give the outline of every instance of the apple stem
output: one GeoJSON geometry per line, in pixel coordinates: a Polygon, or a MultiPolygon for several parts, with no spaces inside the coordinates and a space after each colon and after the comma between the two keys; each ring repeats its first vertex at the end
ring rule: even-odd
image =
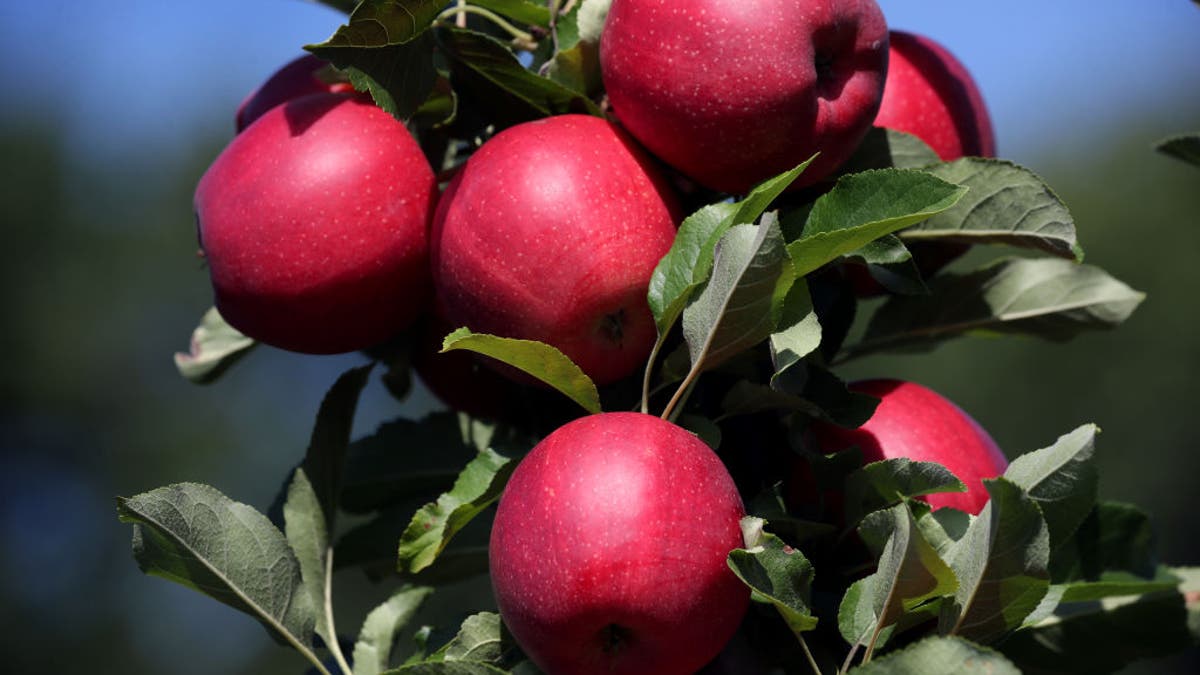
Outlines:
{"type": "Polygon", "coordinates": [[[497,14],[487,9],[472,5],[460,4],[446,10],[436,17],[435,22],[441,23],[453,17],[459,22],[465,23],[466,14],[475,14],[488,20],[512,36],[521,48],[532,49],[536,47],[536,41],[532,34],[521,30],[497,14]]]}

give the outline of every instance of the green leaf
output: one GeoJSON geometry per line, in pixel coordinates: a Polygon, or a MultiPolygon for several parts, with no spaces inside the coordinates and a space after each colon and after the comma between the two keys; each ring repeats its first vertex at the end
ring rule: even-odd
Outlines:
{"type": "Polygon", "coordinates": [[[356,90],[369,92],[376,104],[402,122],[413,116],[430,96],[438,77],[434,62],[434,41],[431,33],[425,32],[408,42],[377,47],[315,45],[306,47],[311,52],[329,61],[345,73],[356,90]]]}
{"type": "Polygon", "coordinates": [[[196,384],[208,384],[218,379],[226,370],[243,357],[257,344],[255,340],[244,335],[226,323],[215,308],[210,308],[203,316],[200,323],[192,334],[188,353],[178,352],[174,354],[174,361],[177,369],[184,378],[196,384]]]}
{"type": "Polygon", "coordinates": [[[937,463],[912,461],[906,458],[895,458],[870,463],[851,474],[846,481],[846,495],[845,500],[847,525],[854,525],[868,513],[892,506],[906,499],[931,494],[949,492],[965,492],[966,486],[946,468],[937,463]]]}
{"type": "Polygon", "coordinates": [[[403,666],[396,669],[387,671],[382,675],[510,675],[506,671],[486,663],[470,661],[426,661],[403,666]]]}
{"type": "Polygon", "coordinates": [[[867,134],[852,157],[837,171],[842,174],[851,174],[870,170],[892,168],[922,168],[939,162],[940,158],[926,143],[914,135],[890,129],[873,127],[867,134]]]}
{"type": "Polygon", "coordinates": [[[771,380],[773,384],[783,372],[795,366],[820,346],[822,334],[821,325],[810,296],[808,285],[803,279],[798,279],[789,287],[783,301],[781,315],[776,328],[769,338],[769,344],[774,373],[771,380]]]}
{"type": "Polygon", "coordinates": [[[871,277],[885,289],[897,293],[908,295],[918,295],[928,293],[919,268],[915,262],[912,254],[901,239],[896,234],[890,234],[875,240],[848,254],[844,258],[851,261],[858,260],[865,266],[871,277]]]}
{"type": "Polygon", "coordinates": [[[1138,659],[1164,656],[1200,643],[1200,638],[1189,625],[1188,592],[1200,589],[1200,574],[1196,570],[1174,569],[1151,582],[1142,581],[1140,586],[1128,585],[1124,590],[1138,591],[1127,595],[1112,595],[1123,590],[1115,584],[1087,584],[1053,587],[1061,600],[1050,612],[1046,612],[1034,623],[1015,633],[1001,645],[1002,651],[1030,675],[1111,673],[1138,659]]]}
{"type": "Polygon", "coordinates": [[[839,610],[839,631],[851,645],[867,645],[869,651],[877,643],[883,630],[897,623],[902,617],[927,601],[954,593],[958,585],[954,574],[921,533],[907,505],[902,503],[887,510],[875,512],[865,519],[859,530],[873,531],[867,538],[886,541],[876,571],[853,584],[844,597],[839,610]],[[887,532],[886,538],[878,535],[887,532]]]}
{"type": "Polygon", "coordinates": [[[967,189],[944,181],[922,171],[895,169],[882,169],[842,177],[832,190],[818,198],[809,213],[799,238],[788,244],[787,251],[795,264],[797,277],[804,276],[878,238],[917,223],[951,207],[966,193],[967,189]]]}
{"type": "Polygon", "coordinates": [[[470,4],[491,10],[501,15],[525,24],[534,25],[544,28],[549,28],[550,22],[550,14],[548,8],[543,4],[538,4],[529,0],[471,0],[470,4]]]}
{"type": "Polygon", "coordinates": [[[771,387],[778,392],[802,399],[805,406],[793,408],[814,418],[822,419],[846,428],[858,428],[873,415],[879,400],[872,396],[848,390],[847,384],[829,370],[821,367],[809,359],[804,362],[804,368],[794,367],[778,373],[772,380],[771,387]]]}
{"type": "Polygon", "coordinates": [[[782,303],[781,289],[785,293],[792,280],[777,219],[769,212],[759,225],[737,225],[728,230],[715,247],[712,277],[700,292],[685,309],[682,316],[683,335],[688,346],[693,373],[712,367],[764,340],[774,331],[777,318],[772,316],[774,308],[782,303]]]}
{"type": "Polygon", "coordinates": [[[312,486],[326,524],[331,530],[334,526],[342,485],[354,416],[361,393],[367,382],[373,365],[369,365],[353,368],[341,375],[325,396],[320,406],[305,458],[301,466],[312,486]]]}
{"type": "Polygon", "coordinates": [[[259,620],[275,638],[309,655],[315,620],[314,608],[302,583],[300,565],[282,533],[264,515],[247,505],[234,502],[211,486],[182,482],[128,498],[117,498],[119,520],[134,525],[133,553],[142,572],[164,578],[205,594],[259,620]]]}
{"type": "Polygon", "coordinates": [[[1104,571],[1121,571],[1144,577],[1152,577],[1158,565],[1156,536],[1149,517],[1135,506],[1112,502],[1100,502],[1095,506],[1064,547],[1054,550],[1051,560],[1052,580],[1058,583],[1073,581],[1098,579],[1104,571]]]}
{"type": "Polygon", "coordinates": [[[949,182],[971,188],[955,207],[899,234],[907,241],[956,241],[970,244],[995,243],[1039,250],[1056,256],[1082,262],[1084,255],[1078,243],[1073,219],[1065,204],[1042,179],[1027,169],[1003,160],[971,157],[928,167],[927,171],[949,182]]]}
{"type": "Polygon", "coordinates": [[[915,511],[917,525],[925,537],[938,552],[939,556],[945,559],[955,544],[965,535],[976,516],[948,507],[944,507],[934,510],[926,504],[919,502],[910,502],[910,506],[915,511]]]}
{"type": "Polygon", "coordinates": [[[488,356],[534,377],[566,395],[590,413],[599,413],[601,409],[598,391],[593,381],[563,353],[552,346],[532,340],[523,340],[473,333],[464,326],[444,338],[442,352],[458,349],[464,349],[488,356]]]}
{"type": "Polygon", "coordinates": [[[942,634],[956,634],[984,644],[995,642],[1017,628],[1038,606],[1048,589],[1049,533],[1037,503],[1017,485],[1005,478],[983,480],[991,498],[977,518],[972,521],[965,534],[949,551],[947,559],[960,583],[954,602],[944,602],[940,623],[942,634]]]}
{"type": "Polygon", "coordinates": [[[1159,152],[1196,166],[1200,167],[1200,134],[1188,134],[1165,139],[1158,143],[1156,148],[1159,152]]]}
{"type": "Polygon", "coordinates": [[[453,537],[477,515],[498,500],[508,479],[515,468],[516,463],[490,449],[484,449],[465,467],[450,491],[442,494],[436,501],[423,507],[414,515],[399,544],[399,569],[406,573],[417,573],[431,565],[453,537]]]}
{"type": "Polygon", "coordinates": [[[402,589],[391,596],[388,600],[371,611],[366,618],[361,628],[353,653],[353,675],[378,675],[389,668],[391,655],[396,637],[401,629],[407,624],[433,589],[425,587],[411,587],[402,589]]]}
{"type": "Polygon", "coordinates": [[[1004,473],[1004,477],[1026,491],[1039,506],[1048,528],[1052,560],[1056,551],[1070,543],[1072,535],[1095,506],[1099,478],[1094,455],[1095,436],[1099,431],[1095,425],[1088,424],[1079,427],[1074,431],[1059,438],[1052,446],[1017,457],[1004,473]]]}
{"type": "Polygon", "coordinates": [[[499,615],[492,612],[480,612],[465,619],[457,635],[429,659],[449,662],[462,661],[485,663],[503,668],[513,661],[523,658],[520,649],[506,629],[499,615]]]}
{"type": "Polygon", "coordinates": [[[990,675],[1021,675],[1021,670],[999,653],[960,638],[932,636],[924,639],[910,646],[853,669],[849,672],[858,675],[959,675],[963,673],[986,673],[990,675]]]}
{"type": "Polygon", "coordinates": [[[733,225],[754,223],[761,217],[767,208],[804,170],[813,159],[810,159],[793,169],[765,181],[757,186],[740,202],[721,202],[703,207],[684,220],[669,251],[660,261],[652,275],[648,293],[648,300],[658,328],[661,342],[679,317],[696,289],[708,280],[713,267],[714,250],[722,237],[733,225]]]}
{"type": "Polygon", "coordinates": [[[747,517],[742,520],[743,532],[746,536],[746,548],[730,551],[727,562],[730,568],[752,591],[752,599],[774,606],[791,630],[796,634],[815,629],[818,621],[810,609],[810,597],[815,568],[799,550],[789,546],[773,534],[763,531],[761,518],[747,517]]]}
{"type": "Polygon", "coordinates": [[[927,350],[948,339],[971,334],[1018,334],[1033,335],[1055,341],[1066,341],[1085,331],[1112,328],[1125,320],[1145,297],[1099,268],[1051,258],[1005,258],[967,274],[941,274],[929,281],[930,294],[926,296],[893,296],[872,317],[860,342],[846,349],[847,358],[887,350],[927,350]]]}
{"type": "Polygon", "coordinates": [[[410,42],[429,28],[433,21],[446,5],[445,0],[361,0],[351,14],[347,23],[339,28],[328,40],[313,47],[382,47],[410,42]]]}
{"type": "Polygon", "coordinates": [[[518,118],[533,119],[559,114],[578,113],[600,116],[600,111],[592,101],[580,93],[530,71],[521,64],[515,55],[505,44],[490,36],[470,30],[445,27],[437,31],[438,41],[449,57],[475,76],[475,80],[493,94],[499,93],[507,96],[520,111],[518,118]]]}

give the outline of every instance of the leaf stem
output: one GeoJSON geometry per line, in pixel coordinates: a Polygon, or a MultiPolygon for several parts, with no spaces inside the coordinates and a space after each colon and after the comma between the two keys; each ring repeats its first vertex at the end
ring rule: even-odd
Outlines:
{"type": "Polygon", "coordinates": [[[851,666],[854,658],[860,645],[860,640],[854,643],[846,657],[841,668],[838,672],[839,675],[843,675],[849,672],[851,666]]]}
{"type": "Polygon", "coordinates": [[[650,386],[652,378],[653,367],[664,341],[660,339],[656,341],[648,357],[644,374],[643,381],[641,403],[641,412],[648,415],[649,399],[651,393],[650,386]]]}
{"type": "Polygon", "coordinates": [[[805,656],[814,674],[815,675],[822,675],[821,671],[800,631],[795,631],[795,634],[801,646],[805,656]]]}
{"type": "Polygon", "coordinates": [[[496,13],[484,8],[472,5],[460,4],[446,10],[436,17],[435,22],[443,22],[453,17],[464,22],[466,14],[475,14],[488,20],[509,34],[523,47],[536,46],[536,40],[531,34],[518,28],[496,13]]]}
{"type": "Polygon", "coordinates": [[[326,561],[324,597],[324,610],[327,622],[330,639],[329,649],[344,675],[352,675],[352,669],[348,663],[341,649],[334,623],[334,617],[332,597],[333,559],[333,550],[329,549],[325,557],[326,561]]]}
{"type": "Polygon", "coordinates": [[[673,421],[677,415],[676,406],[682,407],[680,402],[685,399],[690,392],[700,372],[699,368],[693,367],[677,389],[675,393],[664,409],[661,418],[668,421],[673,421]]]}

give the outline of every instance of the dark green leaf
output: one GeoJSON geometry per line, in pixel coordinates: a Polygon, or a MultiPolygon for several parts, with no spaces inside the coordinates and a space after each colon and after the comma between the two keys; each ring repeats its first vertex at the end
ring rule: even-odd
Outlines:
{"type": "Polygon", "coordinates": [[[977,518],[971,522],[964,536],[951,547],[947,559],[960,583],[954,601],[944,603],[940,622],[942,634],[956,634],[984,644],[995,642],[1017,628],[1038,606],[1048,589],[1049,533],[1037,503],[1017,485],[1004,478],[983,480],[991,498],[977,518]]]}
{"type": "Polygon", "coordinates": [[[381,47],[409,42],[424,32],[447,4],[445,0],[361,0],[349,17],[348,23],[338,28],[334,35],[315,47],[381,47]]]}
{"type": "Polygon", "coordinates": [[[846,428],[858,428],[873,415],[879,399],[868,395],[850,391],[845,383],[828,369],[823,368],[808,360],[803,368],[791,368],[778,374],[772,381],[772,388],[780,392],[800,397],[809,404],[810,408],[795,408],[806,413],[813,417],[825,420],[846,428]]]}
{"type": "Polygon", "coordinates": [[[352,11],[359,1],[360,0],[318,0],[320,3],[328,6],[348,14],[352,11]]]}
{"type": "Polygon", "coordinates": [[[965,485],[942,465],[928,462],[917,462],[904,458],[895,458],[870,463],[850,475],[846,482],[846,521],[849,526],[855,524],[868,513],[892,506],[907,498],[937,493],[966,491],[965,485]]]}
{"type": "Polygon", "coordinates": [[[1060,548],[1070,544],[1072,535],[1095,506],[1099,478],[1094,457],[1094,441],[1099,428],[1089,423],[1061,437],[1052,446],[1017,457],[1004,473],[1004,477],[1025,490],[1039,506],[1049,531],[1051,559],[1060,548]]]}
{"type": "Polygon", "coordinates": [[[928,292],[919,269],[910,252],[901,239],[896,234],[890,234],[873,241],[846,255],[845,259],[861,261],[872,278],[885,289],[896,293],[908,295],[920,295],[928,292]]]}
{"type": "Polygon", "coordinates": [[[449,662],[461,661],[485,663],[500,667],[505,667],[512,662],[523,658],[520,650],[502,622],[498,614],[490,612],[481,612],[465,619],[455,637],[430,657],[429,661],[442,660],[449,662]]]}
{"type": "Polygon", "coordinates": [[[532,340],[522,340],[474,333],[464,326],[445,337],[442,352],[458,349],[465,349],[490,357],[524,372],[542,381],[570,398],[590,413],[599,413],[601,409],[598,390],[592,380],[562,352],[552,346],[532,340]]]}
{"type": "Polygon", "coordinates": [[[486,663],[469,661],[429,661],[406,665],[396,669],[387,671],[383,675],[510,675],[506,671],[486,663]]]}
{"type": "Polygon", "coordinates": [[[368,365],[350,369],[340,377],[326,394],[320,406],[305,458],[301,466],[311,484],[328,529],[333,530],[341,491],[354,415],[360,395],[368,380],[373,365],[368,365]]]}
{"type": "Polygon", "coordinates": [[[975,516],[953,508],[945,507],[933,510],[926,504],[918,502],[913,502],[909,505],[914,510],[919,528],[925,537],[944,559],[948,556],[950,550],[967,532],[975,516]]]}
{"type": "Polygon", "coordinates": [[[249,352],[257,343],[227,324],[215,308],[209,308],[192,334],[188,353],[178,352],[174,354],[174,361],[177,369],[184,378],[196,384],[208,384],[219,378],[225,371],[249,352]]]}
{"type": "Polygon", "coordinates": [[[964,673],[986,673],[990,675],[1021,675],[1021,670],[999,653],[959,638],[934,636],[926,638],[906,648],[886,655],[868,664],[850,670],[854,675],[960,675],[964,673]]]}
{"type": "Polygon", "coordinates": [[[876,512],[865,519],[860,529],[873,531],[868,538],[885,541],[876,572],[852,584],[839,609],[839,631],[851,645],[867,645],[869,651],[876,645],[883,630],[895,624],[905,615],[927,601],[954,593],[958,585],[955,575],[920,532],[907,505],[902,503],[885,511],[876,512]],[[886,531],[886,537],[878,536],[886,531]]]}
{"type": "Polygon", "coordinates": [[[773,605],[793,632],[798,635],[816,627],[817,619],[810,610],[810,596],[814,570],[812,565],[799,550],[791,547],[774,535],[763,531],[763,522],[761,518],[748,517],[743,519],[742,526],[747,548],[731,550],[727,561],[730,568],[752,591],[752,597],[757,601],[773,605]]]}
{"type": "Polygon", "coordinates": [[[851,357],[884,350],[905,349],[930,349],[944,340],[970,334],[1027,334],[1063,342],[1084,331],[1114,327],[1124,321],[1144,298],[1144,294],[1135,291],[1098,268],[1057,259],[1005,258],[969,274],[942,274],[929,281],[930,294],[926,296],[893,296],[872,316],[861,342],[846,349],[851,357]]]}
{"type": "Polygon", "coordinates": [[[300,566],[283,534],[265,516],[249,506],[233,501],[212,487],[184,482],[116,501],[120,520],[134,525],[133,554],[142,572],[164,578],[205,594],[259,620],[275,638],[308,654],[315,623],[315,610],[302,583],[300,566]]]}
{"type": "Polygon", "coordinates": [[[1156,147],[1159,152],[1191,164],[1200,167],[1200,134],[1190,134],[1162,140],[1156,147]]]}
{"type": "Polygon", "coordinates": [[[369,92],[378,106],[401,121],[406,121],[428,100],[438,76],[433,57],[434,41],[431,33],[425,32],[408,42],[377,47],[315,45],[308,47],[309,51],[329,61],[345,72],[356,90],[369,92]]]}
{"type": "Polygon", "coordinates": [[[1053,552],[1051,563],[1052,578],[1056,583],[1098,579],[1104,571],[1123,571],[1143,577],[1153,577],[1158,564],[1155,533],[1148,516],[1135,506],[1112,502],[1101,502],[1096,505],[1066,544],[1053,552]]]}
{"type": "Polygon", "coordinates": [[[560,84],[530,71],[521,64],[511,50],[499,40],[478,32],[455,28],[444,28],[437,31],[439,43],[454,61],[475,75],[479,83],[511,98],[515,105],[523,109],[519,117],[533,119],[559,114],[576,113],[599,115],[600,111],[587,97],[560,84]]]}
{"type": "Polygon", "coordinates": [[[442,494],[434,503],[427,504],[414,515],[399,544],[399,570],[408,573],[418,573],[433,563],[449,542],[465,525],[499,498],[508,479],[517,463],[486,448],[465,467],[450,491],[442,494]]]}
{"type": "Polygon", "coordinates": [[[403,588],[369,613],[362,626],[353,653],[353,675],[378,675],[390,667],[390,658],[397,634],[410,620],[433,589],[424,587],[403,588]]]}
{"type": "Polygon", "coordinates": [[[791,275],[777,219],[768,212],[759,225],[736,225],[727,231],[715,247],[712,276],[702,290],[685,308],[682,318],[683,335],[689,349],[693,371],[700,371],[714,366],[766,339],[774,330],[778,317],[773,315],[773,309],[782,305],[782,299],[793,279],[791,275]]]}
{"type": "Polygon", "coordinates": [[[800,237],[788,244],[787,251],[795,264],[797,277],[804,276],[841,256],[848,254],[878,238],[917,223],[951,207],[966,193],[967,189],[946,182],[922,171],[895,169],[884,169],[843,176],[832,190],[818,198],[809,213],[800,237]]]}
{"type": "Polygon", "coordinates": [[[1006,161],[972,157],[927,167],[927,171],[949,182],[971,188],[968,193],[957,205],[901,233],[901,237],[909,241],[941,240],[968,243],[997,243],[1040,250],[1061,257],[1082,262],[1083,252],[1077,242],[1073,218],[1065,205],[1044,181],[1029,170],[1006,161]]]}

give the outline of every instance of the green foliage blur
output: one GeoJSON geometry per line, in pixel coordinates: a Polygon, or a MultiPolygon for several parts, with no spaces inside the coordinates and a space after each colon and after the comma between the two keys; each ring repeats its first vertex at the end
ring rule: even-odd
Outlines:
{"type": "MultiPolygon", "coordinates": [[[[0,601],[5,625],[0,641],[5,672],[178,673],[301,673],[306,665],[291,652],[274,646],[255,622],[190,591],[140,575],[129,552],[130,529],[115,519],[113,498],[180,481],[207,482],[239,500],[265,510],[289,468],[301,457],[320,398],[339,373],[361,357],[308,357],[262,348],[211,387],[197,387],[178,378],[171,360],[211,301],[206,273],[197,252],[190,204],[194,183],[228,137],[209,137],[174,155],[133,148],[120,162],[92,162],[42,118],[0,120],[0,218],[6,233],[2,279],[5,366],[0,373],[0,601]]],[[[1195,402],[1200,400],[1200,265],[1200,171],[1152,151],[1155,140],[1180,131],[1178,119],[1200,120],[1200,100],[1191,100],[1167,116],[1114,121],[1102,137],[1046,145],[1038,156],[1015,158],[1041,174],[1071,207],[1088,260],[1150,296],[1124,327],[1061,344],[1009,338],[960,340],[930,354],[869,358],[841,370],[846,377],[887,376],[918,380],[950,397],[987,427],[1010,456],[1041,447],[1085,421],[1100,424],[1101,498],[1132,502],[1152,513],[1165,562],[1200,564],[1200,543],[1193,517],[1200,509],[1200,460],[1193,431],[1195,402]]],[[[356,436],[392,415],[418,413],[427,399],[401,408],[374,382],[364,395],[356,436]]],[[[336,579],[349,598],[343,630],[354,632],[363,605],[386,594],[352,574],[336,579]]],[[[1197,672],[1194,653],[1137,667],[1130,672],[1197,672]]],[[[487,593],[477,584],[460,592],[487,593]]],[[[998,251],[973,253],[975,262],[998,251]]]]}

